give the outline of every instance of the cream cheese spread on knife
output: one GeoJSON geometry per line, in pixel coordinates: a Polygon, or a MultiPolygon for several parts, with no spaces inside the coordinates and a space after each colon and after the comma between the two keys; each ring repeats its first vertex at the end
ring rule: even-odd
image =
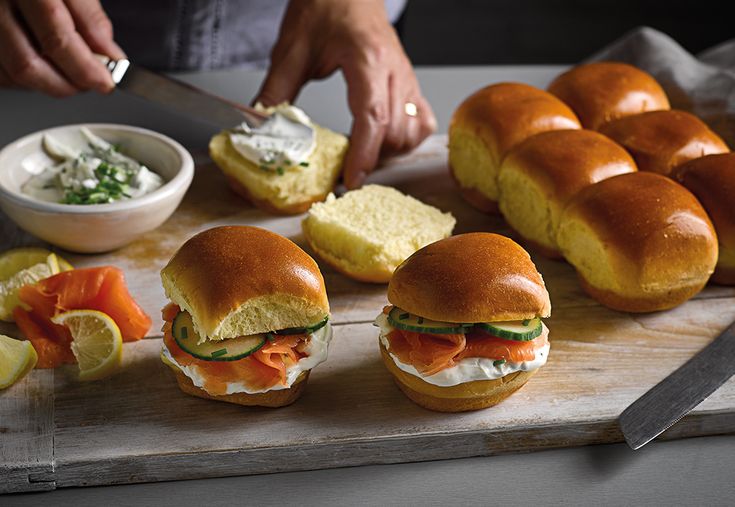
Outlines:
{"type": "MultiPolygon", "coordinates": [[[[421,373],[412,365],[401,362],[395,355],[390,352],[390,347],[387,335],[394,329],[388,321],[387,315],[381,313],[375,320],[375,324],[380,330],[380,340],[388,352],[391,358],[398,368],[405,372],[418,377],[428,383],[442,387],[447,387],[478,380],[490,380],[497,379],[518,371],[529,371],[537,369],[545,364],[549,355],[550,344],[548,343],[536,351],[534,360],[517,363],[507,361],[501,364],[495,365],[493,359],[474,357],[464,358],[455,365],[428,376],[421,373]]],[[[542,336],[549,333],[544,324],[542,336]]]]}
{"type": "Polygon", "coordinates": [[[309,117],[300,109],[287,103],[283,103],[268,109],[257,103],[255,108],[271,114],[258,128],[252,128],[244,123],[234,129],[229,133],[230,141],[235,150],[246,159],[266,171],[281,173],[290,168],[308,165],[307,160],[316,147],[316,132],[309,117]]]}
{"type": "Polygon", "coordinates": [[[49,156],[61,162],[57,165],[47,167],[24,183],[21,188],[23,193],[39,200],[50,202],[68,204],[101,204],[136,198],[150,193],[162,186],[164,182],[160,176],[139,162],[119,152],[116,147],[96,135],[83,126],[79,132],[86,141],[88,149],[80,150],[62,143],[51,135],[45,135],[43,139],[43,148],[49,156]]]}

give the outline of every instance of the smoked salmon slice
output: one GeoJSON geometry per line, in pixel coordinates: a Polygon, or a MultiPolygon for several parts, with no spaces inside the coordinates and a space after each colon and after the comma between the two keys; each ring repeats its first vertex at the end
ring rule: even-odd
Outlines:
{"type": "Polygon", "coordinates": [[[204,380],[203,388],[210,394],[215,396],[227,394],[227,383],[240,383],[255,391],[267,390],[279,384],[285,386],[287,382],[287,368],[305,356],[301,351],[308,336],[302,334],[294,335],[275,336],[257,351],[245,358],[233,361],[205,361],[194,357],[179,347],[172,333],[172,322],[180,310],[176,304],[168,304],[161,313],[165,322],[163,329],[165,345],[175,360],[182,366],[196,366],[197,372],[204,380]]]}
{"type": "Polygon", "coordinates": [[[497,360],[503,359],[513,362],[529,361],[535,359],[535,351],[547,343],[546,333],[531,341],[518,341],[499,338],[479,330],[473,330],[465,334],[433,334],[394,329],[388,334],[389,350],[402,362],[413,365],[419,373],[428,376],[455,365],[464,358],[479,357],[497,360]]]}
{"type": "Polygon", "coordinates": [[[54,367],[69,361],[69,357],[74,358],[69,349],[67,354],[59,354],[59,347],[67,350],[71,341],[68,331],[64,327],[53,324],[51,318],[66,311],[78,309],[98,310],[110,316],[118,326],[124,341],[132,341],[142,339],[150,328],[152,321],[131,296],[127,288],[122,270],[112,266],[94,267],[63,272],[30,285],[26,285],[19,290],[19,299],[29,310],[18,307],[14,312],[14,317],[21,331],[33,344],[39,356],[37,367],[54,367]]]}

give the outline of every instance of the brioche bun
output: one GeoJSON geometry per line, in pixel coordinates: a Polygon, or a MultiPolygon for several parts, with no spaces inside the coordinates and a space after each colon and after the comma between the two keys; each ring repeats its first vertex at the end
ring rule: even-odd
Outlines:
{"type": "Polygon", "coordinates": [[[169,299],[191,315],[195,330],[202,338],[217,340],[315,324],[329,314],[329,306],[323,278],[315,261],[294,243],[279,235],[263,229],[247,226],[223,226],[201,232],[184,243],[161,272],[164,291],[169,299]]]}
{"type": "Polygon", "coordinates": [[[380,349],[383,362],[398,386],[408,398],[420,406],[432,410],[442,412],[461,412],[481,409],[496,405],[518,390],[535,374],[537,370],[525,371],[518,371],[497,379],[473,381],[464,383],[449,387],[442,387],[431,384],[414,375],[405,372],[397,367],[382,343],[380,349]]]}
{"type": "Polygon", "coordinates": [[[613,139],[629,151],[635,160],[640,171],[647,171],[667,175],[677,166],[685,162],[705,155],[729,152],[729,148],[722,139],[697,117],[684,111],[676,110],[654,111],[625,117],[608,123],[600,127],[600,132],[613,139]]]}
{"type": "Polygon", "coordinates": [[[671,308],[687,300],[703,288],[714,269],[717,258],[717,239],[709,218],[696,198],[686,189],[669,178],[653,173],[636,172],[615,176],[582,189],[570,202],[562,214],[556,237],[558,245],[564,256],[576,269],[588,294],[604,305],[617,310],[633,312],[649,312],[671,308]]]}
{"type": "Polygon", "coordinates": [[[304,391],[307,383],[310,371],[304,371],[301,374],[288,389],[272,390],[262,393],[253,394],[243,393],[237,393],[225,395],[211,395],[201,388],[195,386],[190,378],[186,376],[183,372],[174,366],[170,365],[174,372],[179,388],[185,393],[200,398],[231,403],[246,406],[258,406],[274,408],[290,405],[298,399],[304,391]]]}
{"type": "Polygon", "coordinates": [[[214,136],[209,143],[209,152],[212,159],[223,172],[234,191],[251,202],[259,208],[270,213],[285,214],[297,214],[306,211],[313,202],[323,200],[333,189],[341,172],[342,164],[348,145],[347,137],[312,123],[316,133],[316,147],[308,159],[308,166],[286,171],[284,174],[263,170],[240,154],[232,145],[228,132],[222,132],[214,136]]]}
{"type": "Polygon", "coordinates": [[[445,213],[391,187],[376,185],[367,185],[358,190],[349,191],[339,198],[331,196],[323,203],[315,203],[302,223],[302,230],[310,246],[319,257],[337,270],[356,280],[377,283],[387,283],[398,265],[418,249],[432,242],[450,236],[456,221],[450,213],[445,213]]]}
{"type": "Polygon", "coordinates": [[[497,172],[502,158],[510,148],[532,135],[549,130],[580,128],[580,124],[573,112],[557,98],[540,89],[522,83],[500,83],[488,86],[476,92],[464,101],[453,114],[449,128],[449,168],[468,202],[482,211],[493,211],[498,197],[497,172]]]}
{"type": "Polygon", "coordinates": [[[541,276],[525,250],[511,239],[497,234],[480,232],[458,235],[435,242],[419,250],[398,266],[389,284],[387,298],[393,304],[410,313],[437,321],[462,323],[469,322],[486,322],[529,319],[538,316],[545,317],[550,315],[551,307],[549,296],[541,276]]]}
{"type": "Polygon", "coordinates": [[[571,197],[584,187],[615,175],[637,171],[635,162],[623,148],[608,138],[594,131],[583,130],[560,130],[541,133],[527,139],[510,150],[501,164],[498,181],[500,192],[499,205],[507,223],[529,244],[548,257],[555,258],[562,257],[556,246],[555,234],[562,211],[571,197]]]}
{"type": "Polygon", "coordinates": [[[557,77],[548,87],[548,91],[567,104],[577,115],[584,128],[596,130],[606,122],[627,116],[649,111],[670,109],[668,98],[658,82],[649,74],[633,66],[617,62],[596,62],[577,66],[557,77]]]}
{"type": "Polygon", "coordinates": [[[719,257],[712,281],[720,284],[735,285],[735,153],[709,155],[698,158],[679,166],[671,175],[694,194],[701,203],[712,221],[717,234],[719,246],[719,257]]]}

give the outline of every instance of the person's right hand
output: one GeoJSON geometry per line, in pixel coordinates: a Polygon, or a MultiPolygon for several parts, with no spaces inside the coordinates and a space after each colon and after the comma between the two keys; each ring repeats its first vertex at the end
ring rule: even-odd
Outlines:
{"type": "Polygon", "coordinates": [[[114,87],[110,74],[93,53],[101,54],[114,59],[124,58],[125,54],[113,39],[112,24],[97,0],[0,0],[0,86],[29,88],[57,97],[65,97],[81,91],[93,90],[105,93],[111,91],[114,87]]]}

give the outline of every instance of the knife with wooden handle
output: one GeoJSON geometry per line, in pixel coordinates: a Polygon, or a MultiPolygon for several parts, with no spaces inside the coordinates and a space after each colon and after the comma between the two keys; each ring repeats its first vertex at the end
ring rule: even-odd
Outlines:
{"type": "Polygon", "coordinates": [[[687,362],[625,409],[619,418],[619,424],[626,441],[632,449],[637,450],[669,428],[704,400],[735,374],[735,321],[712,342],[687,362]]]}
{"type": "Polygon", "coordinates": [[[221,98],[182,82],[148,70],[133,64],[128,59],[114,60],[104,56],[97,55],[110,72],[114,83],[118,89],[157,103],[166,107],[225,129],[233,128],[245,122],[249,127],[256,127],[262,124],[267,115],[253,108],[221,98]]]}

